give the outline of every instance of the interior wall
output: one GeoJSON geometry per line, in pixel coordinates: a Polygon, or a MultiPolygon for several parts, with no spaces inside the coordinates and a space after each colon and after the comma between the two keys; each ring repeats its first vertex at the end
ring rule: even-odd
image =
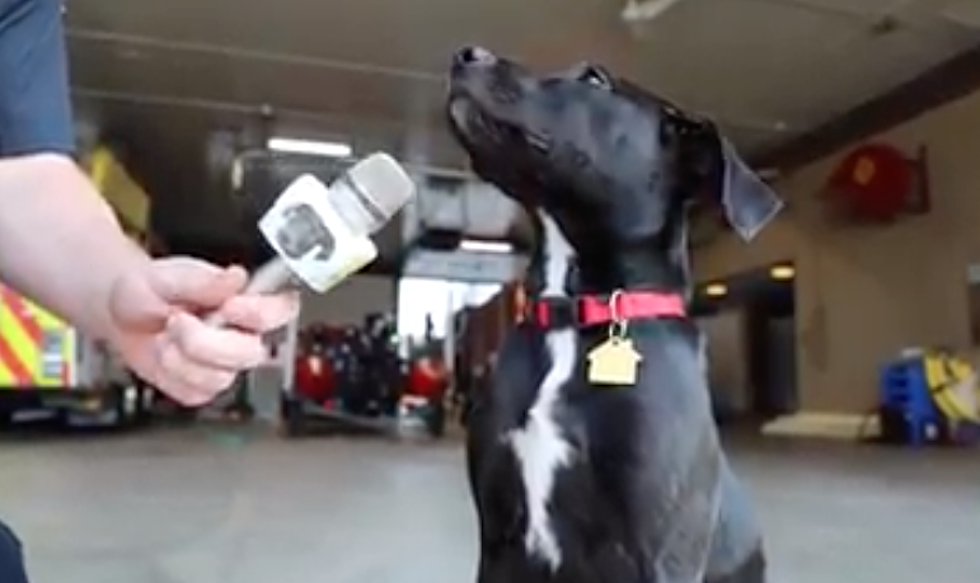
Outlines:
{"type": "Polygon", "coordinates": [[[938,343],[968,349],[966,266],[980,257],[980,92],[907,122],[877,137],[912,153],[922,144],[928,148],[933,210],[926,216],[911,218],[887,228],[843,227],[826,223],[816,196],[832,170],[850,148],[782,179],[776,188],[788,202],[787,210],[752,242],[746,245],[730,234],[695,252],[694,272],[700,282],[791,258],[797,267],[796,330],[800,410],[815,412],[866,412],[876,402],[876,378],[879,365],[903,347],[938,343]]]}

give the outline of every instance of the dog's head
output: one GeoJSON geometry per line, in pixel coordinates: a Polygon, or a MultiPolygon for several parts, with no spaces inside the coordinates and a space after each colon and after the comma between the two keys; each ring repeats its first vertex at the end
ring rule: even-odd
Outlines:
{"type": "Polygon", "coordinates": [[[481,48],[460,49],[453,60],[448,105],[450,127],[469,155],[475,172],[523,205],[543,208],[553,216],[578,252],[603,244],[612,249],[676,238],[683,225],[687,203],[700,196],[713,198],[724,207],[729,224],[748,241],[779,211],[782,203],[742,160],[710,121],[687,113],[627,81],[614,77],[598,66],[581,65],[556,75],[537,77],[520,65],[481,48]]]}

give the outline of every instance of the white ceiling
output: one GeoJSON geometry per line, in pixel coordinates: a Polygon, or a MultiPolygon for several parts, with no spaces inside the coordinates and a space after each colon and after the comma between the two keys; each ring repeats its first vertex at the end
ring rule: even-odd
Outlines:
{"type": "Polygon", "coordinates": [[[70,0],[68,16],[74,82],[82,109],[136,127],[145,140],[141,150],[189,168],[203,163],[204,138],[216,128],[255,126],[261,104],[273,105],[279,131],[351,139],[363,149],[385,148],[415,162],[461,167],[461,155],[446,136],[442,121],[443,75],[453,49],[468,43],[478,43],[546,70],[584,59],[600,62],[688,107],[714,116],[744,150],[756,150],[778,143],[836,116],[980,42],[980,2],[966,0],[679,0],[650,23],[630,27],[619,17],[626,0],[329,0],[70,0]]]}

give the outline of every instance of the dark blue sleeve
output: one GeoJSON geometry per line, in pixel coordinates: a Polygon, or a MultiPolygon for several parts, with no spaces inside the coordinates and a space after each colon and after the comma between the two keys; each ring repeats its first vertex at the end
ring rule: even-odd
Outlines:
{"type": "Polygon", "coordinates": [[[62,16],[62,0],[0,0],[0,157],[47,152],[74,154],[75,140],[69,91],[65,43],[62,16]]]}

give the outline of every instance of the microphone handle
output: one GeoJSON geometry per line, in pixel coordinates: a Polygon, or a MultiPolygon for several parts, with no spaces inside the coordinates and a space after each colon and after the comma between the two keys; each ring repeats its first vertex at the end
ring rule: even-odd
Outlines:
{"type": "Polygon", "coordinates": [[[281,258],[277,256],[259,267],[252,275],[244,291],[245,294],[267,294],[280,291],[295,282],[296,278],[287,263],[281,258]]]}
{"type": "MultiPolygon", "coordinates": [[[[243,293],[248,294],[266,294],[278,292],[289,286],[295,284],[297,280],[286,262],[279,257],[275,257],[254,271],[243,293]]],[[[236,392],[230,390],[219,394],[206,407],[212,409],[221,409],[229,406],[236,392]]],[[[202,319],[206,324],[217,327],[223,327],[226,323],[218,312],[213,312],[202,319]]]]}
{"type": "MultiPolygon", "coordinates": [[[[296,280],[292,271],[286,262],[279,257],[275,257],[257,269],[252,275],[243,293],[249,295],[272,294],[292,285],[296,280]]],[[[220,327],[225,324],[219,313],[215,312],[203,318],[206,324],[220,327]]]]}

